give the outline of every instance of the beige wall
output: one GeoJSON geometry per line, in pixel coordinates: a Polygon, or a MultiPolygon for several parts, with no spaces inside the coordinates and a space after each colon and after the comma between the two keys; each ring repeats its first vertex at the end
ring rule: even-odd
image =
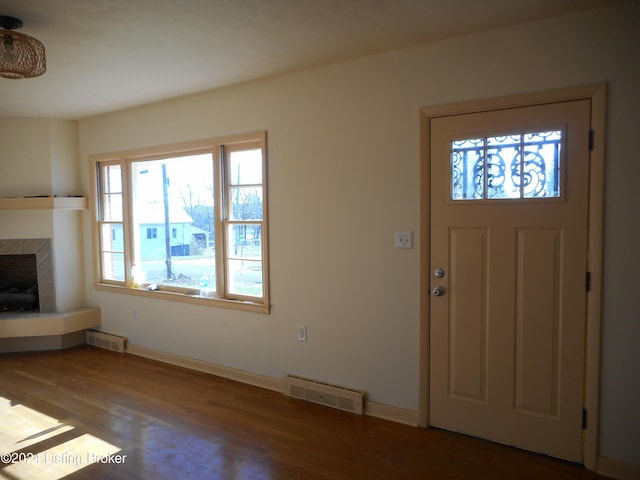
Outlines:
{"type": "MultiPolygon", "coordinates": [[[[640,465],[639,423],[636,406],[640,395],[637,368],[640,363],[640,299],[637,292],[640,257],[632,253],[640,243],[640,214],[636,197],[640,168],[636,147],[637,111],[640,106],[640,3],[635,2],[595,12],[514,27],[377,56],[81,120],[79,139],[83,192],[89,192],[87,155],[263,129],[268,130],[270,193],[271,288],[273,308],[270,316],[162,302],[87,289],[87,303],[101,306],[104,330],[128,336],[132,343],[277,378],[294,373],[366,390],[373,401],[413,411],[418,410],[419,250],[399,250],[392,248],[395,229],[414,230],[419,243],[419,108],[424,106],[600,82],[609,83],[606,190],[605,273],[600,454],[640,465]],[[296,341],[296,325],[308,325],[308,344],[296,341]]],[[[25,182],[15,156],[0,157],[9,180],[0,179],[1,194],[11,194],[14,183],[25,182]]],[[[91,259],[90,215],[85,213],[85,258],[91,259]]],[[[92,262],[86,261],[87,279],[93,278],[92,262]]],[[[11,121],[9,127],[21,132],[20,121],[11,121]]]]}
{"type": "Polygon", "coordinates": [[[61,120],[51,120],[49,126],[49,155],[51,167],[51,189],[53,194],[60,195],[74,195],[79,193],[80,183],[80,172],[77,167],[78,153],[78,127],[77,122],[61,120]]]}
{"type": "Polygon", "coordinates": [[[2,196],[23,195],[44,195],[52,193],[51,176],[51,165],[48,160],[50,148],[49,127],[50,121],[46,119],[12,119],[0,118],[0,159],[2,170],[0,177],[0,192],[2,196]]]}

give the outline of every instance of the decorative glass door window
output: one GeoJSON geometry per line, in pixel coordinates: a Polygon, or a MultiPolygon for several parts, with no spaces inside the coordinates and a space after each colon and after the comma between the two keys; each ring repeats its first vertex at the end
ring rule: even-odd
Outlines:
{"type": "Polygon", "coordinates": [[[529,133],[513,134],[501,136],[465,138],[451,142],[451,200],[557,198],[561,197],[561,147],[564,133],[560,130],[553,130],[529,133]]]}

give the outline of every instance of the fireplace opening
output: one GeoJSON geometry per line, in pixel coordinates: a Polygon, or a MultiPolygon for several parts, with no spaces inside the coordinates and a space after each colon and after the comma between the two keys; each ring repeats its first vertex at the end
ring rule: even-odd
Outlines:
{"type": "Polygon", "coordinates": [[[0,255],[0,312],[35,312],[39,311],[39,302],[37,268],[37,259],[35,254],[10,254],[8,255],[0,255]]]}

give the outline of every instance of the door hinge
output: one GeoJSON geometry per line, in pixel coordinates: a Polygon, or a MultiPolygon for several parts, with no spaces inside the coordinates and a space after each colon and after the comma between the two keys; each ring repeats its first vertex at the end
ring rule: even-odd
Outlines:
{"type": "Polygon", "coordinates": [[[582,413],[582,429],[586,429],[587,427],[587,412],[586,408],[583,408],[582,413]]]}
{"type": "Polygon", "coordinates": [[[589,292],[591,291],[591,272],[586,272],[586,291],[589,292]]]}
{"type": "Polygon", "coordinates": [[[594,147],[594,132],[593,130],[589,130],[589,140],[588,138],[589,146],[589,151],[593,151],[594,147]]]}

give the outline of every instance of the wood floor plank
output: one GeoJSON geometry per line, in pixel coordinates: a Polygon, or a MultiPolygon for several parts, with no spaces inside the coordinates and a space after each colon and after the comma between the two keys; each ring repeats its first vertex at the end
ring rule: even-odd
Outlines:
{"type": "Polygon", "coordinates": [[[126,354],[118,354],[91,347],[81,347],[59,352],[43,352],[0,355],[0,414],[15,424],[0,423],[0,452],[31,461],[0,463],[0,479],[34,478],[83,480],[188,479],[465,479],[509,480],[549,478],[567,480],[605,478],[576,465],[443,431],[416,428],[366,416],[360,416],[296,400],[276,392],[126,354]]]}

